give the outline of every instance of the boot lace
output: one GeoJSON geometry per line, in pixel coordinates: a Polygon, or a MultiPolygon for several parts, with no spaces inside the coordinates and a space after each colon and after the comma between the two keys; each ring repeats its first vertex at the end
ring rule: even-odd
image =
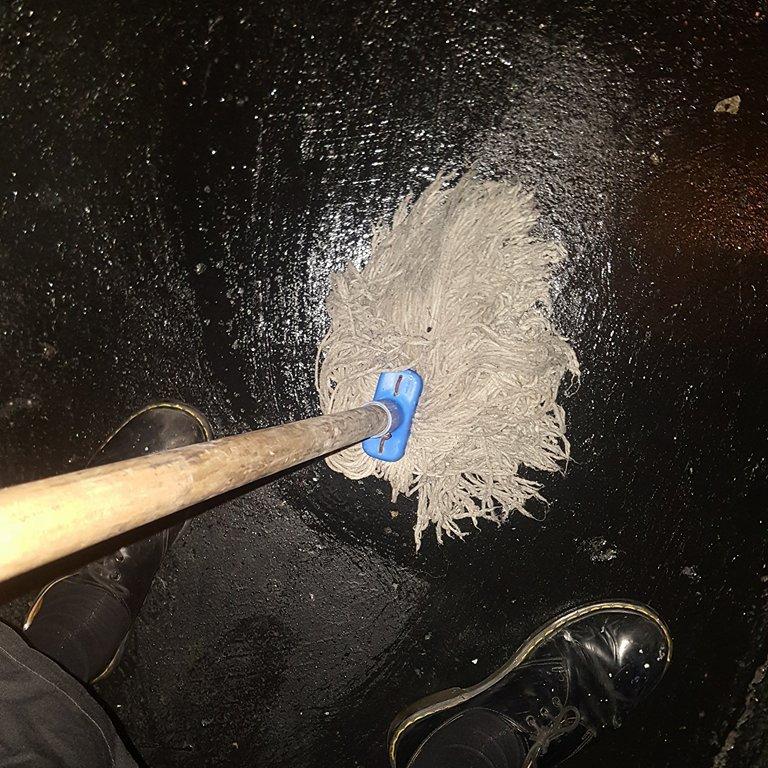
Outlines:
{"type": "Polygon", "coordinates": [[[540,711],[540,719],[530,715],[524,720],[531,730],[534,740],[523,764],[522,768],[533,768],[538,758],[546,752],[551,742],[572,731],[579,725],[581,717],[577,708],[571,705],[564,707],[559,697],[553,697],[552,702],[554,712],[547,707],[542,707],[540,711]]]}

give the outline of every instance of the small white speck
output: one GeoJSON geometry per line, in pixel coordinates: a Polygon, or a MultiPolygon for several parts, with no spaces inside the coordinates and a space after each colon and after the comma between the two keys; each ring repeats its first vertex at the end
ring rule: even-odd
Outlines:
{"type": "Polygon", "coordinates": [[[477,658],[473,659],[472,658],[471,662],[474,666],[475,665],[478,663],[479,659],[477,658]]]}

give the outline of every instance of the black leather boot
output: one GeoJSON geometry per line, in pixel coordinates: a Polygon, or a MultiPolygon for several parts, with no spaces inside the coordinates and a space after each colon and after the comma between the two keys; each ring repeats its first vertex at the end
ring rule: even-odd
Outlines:
{"type": "Polygon", "coordinates": [[[659,682],[671,659],[672,640],[665,623],[650,609],[637,603],[614,601],[581,606],[548,623],[526,641],[508,663],[484,681],[468,689],[452,689],[424,698],[401,713],[390,727],[389,756],[392,768],[545,768],[559,764],[586,746],[604,727],[618,728],[624,716],[649,694],[659,682]]]}
{"type": "MultiPolygon", "coordinates": [[[[130,629],[148,593],[163,556],[186,524],[178,524],[122,548],[84,567],[75,573],[55,580],[43,588],[29,611],[24,627],[25,636],[31,645],[54,660],[83,682],[95,682],[110,673],[119,661],[130,629]]],[[[213,436],[207,419],[193,407],[177,403],[162,403],[148,406],[135,414],[114,433],[97,452],[89,465],[96,466],[209,440],[213,436]]]]}

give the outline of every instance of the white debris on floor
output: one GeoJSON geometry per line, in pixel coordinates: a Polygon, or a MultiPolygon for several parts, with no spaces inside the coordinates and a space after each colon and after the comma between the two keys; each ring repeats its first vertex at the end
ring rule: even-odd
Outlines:
{"type": "Polygon", "coordinates": [[[735,95],[721,100],[714,106],[714,112],[724,112],[730,114],[737,114],[740,107],[741,99],[739,95],[735,95]]]}

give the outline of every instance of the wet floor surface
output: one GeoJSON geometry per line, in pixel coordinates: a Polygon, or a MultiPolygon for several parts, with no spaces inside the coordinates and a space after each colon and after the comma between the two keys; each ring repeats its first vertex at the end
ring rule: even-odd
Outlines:
{"type": "MultiPolygon", "coordinates": [[[[574,456],[564,477],[546,478],[548,519],[483,527],[463,541],[412,549],[413,501],[390,502],[379,481],[349,482],[316,462],[233,498],[195,521],[159,574],[117,675],[98,689],[149,766],[385,766],[386,727],[399,708],[429,691],[482,679],[552,614],[586,600],[626,596],[648,602],[668,620],[676,643],[674,665],[655,697],[569,766],[729,765],[729,735],[749,705],[748,686],[765,657],[766,559],[766,261],[768,257],[768,39],[762,3],[703,3],[256,3],[52,4],[39,1],[0,4],[0,424],[0,482],[8,484],[80,467],[114,424],[148,401],[173,397],[202,407],[220,435],[318,413],[311,380],[329,271],[368,252],[371,228],[407,191],[419,192],[440,169],[474,161],[493,174],[520,180],[537,191],[544,233],[562,240],[571,255],[555,286],[556,321],[577,349],[583,372],[580,390],[565,401],[574,456]],[[717,102],[739,94],[738,114],[714,113],[717,102]]],[[[33,589],[39,574],[4,588],[6,599],[33,589]]],[[[3,609],[18,620],[24,598],[3,609]]]]}

